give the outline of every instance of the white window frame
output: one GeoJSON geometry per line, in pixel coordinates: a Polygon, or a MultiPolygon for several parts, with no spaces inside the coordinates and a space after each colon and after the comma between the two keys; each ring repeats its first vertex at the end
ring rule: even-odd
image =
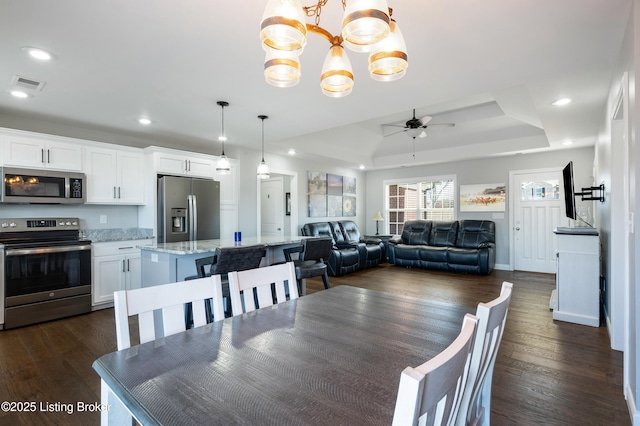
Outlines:
{"type": "MultiPolygon", "coordinates": [[[[394,179],[383,180],[383,190],[384,210],[383,215],[384,219],[383,234],[389,234],[390,224],[389,190],[388,189],[389,185],[400,184],[418,184],[423,182],[452,180],[453,184],[453,220],[457,220],[458,214],[458,194],[457,175],[454,174],[450,175],[444,175],[421,177],[417,177],[394,179]]],[[[416,208],[416,217],[420,219],[422,210],[419,199],[416,208]]]]}

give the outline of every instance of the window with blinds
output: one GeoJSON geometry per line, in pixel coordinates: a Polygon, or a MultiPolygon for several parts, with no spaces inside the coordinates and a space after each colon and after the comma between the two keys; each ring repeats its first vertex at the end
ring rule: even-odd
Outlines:
{"type": "Polygon", "coordinates": [[[455,220],[455,184],[454,177],[444,179],[422,180],[418,182],[394,183],[385,185],[387,197],[387,201],[388,233],[394,235],[400,235],[405,221],[409,220],[420,219],[440,221],[455,220]]]}

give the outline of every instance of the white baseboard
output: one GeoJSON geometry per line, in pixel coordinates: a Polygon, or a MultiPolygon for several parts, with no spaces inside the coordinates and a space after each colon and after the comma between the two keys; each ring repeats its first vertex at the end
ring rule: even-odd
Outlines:
{"type": "Polygon", "coordinates": [[[635,398],[631,387],[627,386],[626,399],[629,412],[632,423],[632,425],[640,425],[640,413],[638,413],[637,408],[635,404],[635,398]]]}
{"type": "Polygon", "coordinates": [[[494,269],[499,270],[505,270],[509,271],[511,270],[509,265],[507,264],[495,264],[494,267],[494,269]]]}

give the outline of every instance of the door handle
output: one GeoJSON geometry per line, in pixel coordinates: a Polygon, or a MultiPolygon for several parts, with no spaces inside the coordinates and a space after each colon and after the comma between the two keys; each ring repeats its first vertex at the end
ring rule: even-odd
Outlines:
{"type": "Polygon", "coordinates": [[[518,231],[520,230],[520,227],[516,227],[515,230],[518,231]]]}

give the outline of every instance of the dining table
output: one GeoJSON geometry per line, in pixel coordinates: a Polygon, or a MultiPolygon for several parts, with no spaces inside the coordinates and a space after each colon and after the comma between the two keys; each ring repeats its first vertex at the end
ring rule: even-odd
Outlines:
{"type": "Polygon", "coordinates": [[[120,424],[122,419],[114,420],[115,413],[132,417],[143,425],[227,425],[231,424],[318,425],[391,425],[401,373],[408,366],[417,367],[444,350],[459,334],[464,315],[476,309],[450,303],[344,285],[335,287],[183,332],[101,356],[93,365],[102,382],[103,424],[120,424]]]}

